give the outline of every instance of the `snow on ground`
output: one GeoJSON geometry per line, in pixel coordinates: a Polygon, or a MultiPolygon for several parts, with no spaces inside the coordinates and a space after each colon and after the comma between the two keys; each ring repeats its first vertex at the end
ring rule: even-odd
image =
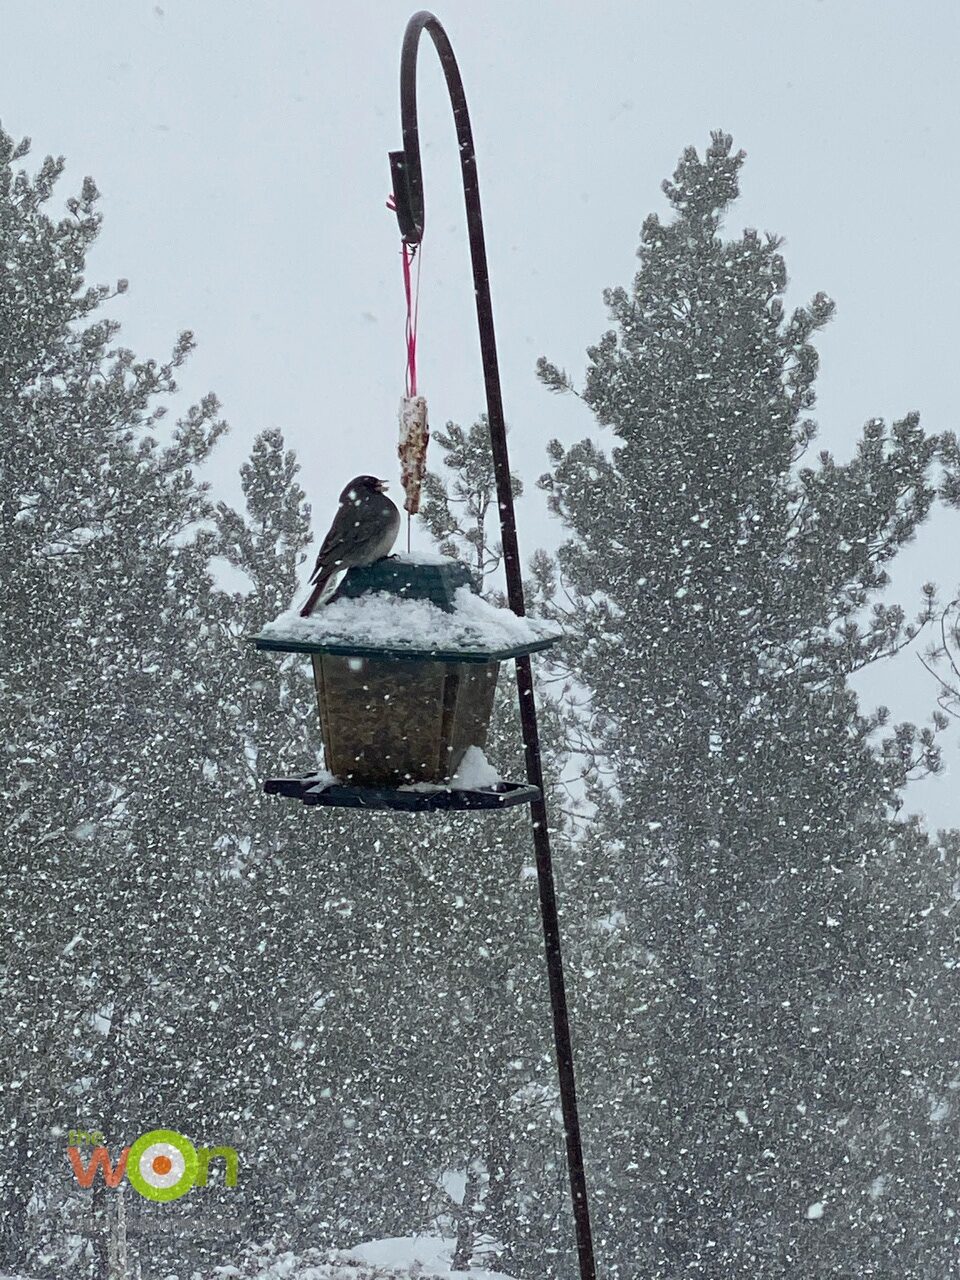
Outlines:
{"type": "Polygon", "coordinates": [[[406,599],[384,592],[337,600],[316,609],[309,617],[303,618],[296,607],[286,611],[265,626],[260,634],[264,639],[297,641],[302,643],[357,644],[361,646],[443,650],[474,649],[496,651],[533,643],[559,634],[554,624],[516,615],[509,609],[498,608],[463,586],[455,592],[455,610],[449,614],[430,601],[406,599]]]}
{"type": "Polygon", "coordinates": [[[452,1271],[451,1265],[454,1248],[454,1240],[430,1236],[417,1236],[385,1239],[362,1244],[344,1251],[307,1250],[300,1254],[265,1247],[252,1250],[236,1265],[221,1266],[204,1273],[199,1280],[415,1280],[512,1280],[509,1276],[483,1268],[473,1268],[466,1271],[452,1271]]]}
{"type": "Polygon", "coordinates": [[[453,1271],[450,1266],[454,1249],[454,1241],[437,1237],[421,1236],[414,1237],[390,1238],[361,1245],[348,1251],[348,1256],[356,1258],[365,1263],[393,1269],[403,1276],[410,1274],[427,1280],[468,1277],[472,1280],[511,1280],[503,1274],[482,1268],[474,1268],[467,1271],[453,1271]]]}
{"type": "MultiPolygon", "coordinates": [[[[483,1268],[474,1268],[464,1271],[450,1270],[455,1241],[438,1237],[420,1236],[387,1239],[366,1243],[345,1251],[307,1250],[300,1254],[264,1247],[253,1249],[236,1265],[223,1265],[201,1273],[194,1273],[192,1280],[513,1280],[509,1276],[483,1268]]],[[[28,1280],[24,1277],[0,1275],[0,1280],[28,1280]]]]}

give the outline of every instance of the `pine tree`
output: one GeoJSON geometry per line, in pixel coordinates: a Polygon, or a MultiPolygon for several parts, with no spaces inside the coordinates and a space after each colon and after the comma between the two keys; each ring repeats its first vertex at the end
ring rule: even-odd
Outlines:
{"type": "MultiPolygon", "coordinates": [[[[935,638],[921,660],[936,682],[939,705],[945,713],[955,718],[960,718],[960,587],[956,587],[953,599],[941,610],[935,630],[935,638]]],[[[941,437],[940,458],[942,469],[940,495],[947,506],[960,508],[960,441],[955,433],[949,432],[941,437]]]]}
{"type": "Polygon", "coordinates": [[[262,860],[269,851],[262,844],[265,819],[279,820],[272,848],[292,829],[291,811],[259,798],[266,775],[305,772],[317,761],[311,681],[305,677],[309,666],[293,654],[272,665],[250,647],[249,639],[266,621],[289,607],[298,587],[298,577],[310,540],[310,509],[297,479],[299,467],[293,451],[285,450],[281,432],[272,429],[257,436],[250,459],[240,471],[246,511],[240,514],[221,502],[218,507],[220,550],[229,565],[243,576],[245,589],[221,596],[220,625],[228,635],[235,658],[226,674],[221,702],[232,709],[236,741],[231,739],[221,766],[227,775],[241,771],[236,804],[228,824],[237,834],[237,845],[228,852],[245,864],[250,858],[249,840],[241,835],[245,823],[256,822],[261,839],[254,860],[262,860]]]}
{"type": "MultiPolygon", "coordinates": [[[[440,473],[428,471],[424,479],[421,519],[444,553],[455,557],[459,556],[472,567],[478,590],[482,589],[485,581],[500,565],[502,550],[490,525],[490,510],[496,499],[496,480],[491,449],[487,414],[481,414],[468,430],[453,422],[448,422],[444,431],[434,431],[432,439],[435,447],[442,449],[444,467],[452,473],[450,488],[440,473]]],[[[511,473],[511,489],[515,500],[522,495],[523,487],[518,475],[511,473]]]]}
{"type": "MultiPolygon", "coordinates": [[[[579,699],[574,719],[597,820],[588,834],[590,893],[597,915],[584,940],[596,979],[598,1045],[586,1086],[592,1112],[587,1151],[601,1181],[596,1223],[609,1274],[712,1275],[846,1274],[900,1264],[890,1229],[867,1224],[870,1187],[897,1151],[879,1152],[878,1136],[905,1105],[892,1031],[865,1013],[888,999],[897,982],[882,954],[912,953],[936,858],[922,839],[911,850],[924,869],[902,884],[885,874],[905,840],[893,817],[911,771],[938,768],[937,730],[902,726],[882,739],[886,711],[863,715],[845,681],[853,671],[899,649],[933,614],[932,588],[914,622],[876,598],[888,582],[885,567],[928,514],[935,495],[930,473],[937,446],[912,412],[892,425],[868,421],[852,461],[800,465],[817,432],[810,417],[818,359],[812,340],[834,311],[824,294],[785,317],[786,271],[778,239],[748,230],[732,241],[719,235],[720,221],[736,196],[743,155],[716,133],[702,160],[691,147],[664,188],[674,216],[644,222],[635,284],[605,294],[616,326],[591,347],[583,400],[616,439],[609,456],[588,439],[567,450],[554,441],[544,487],[571,536],[558,554],[555,610],[566,626],[565,670],[579,699]],[[875,900],[880,882],[897,892],[897,906],[875,900]]],[[[554,391],[572,388],[567,375],[543,360],[540,375],[554,391]]]]}
{"type": "MultiPolygon", "coordinates": [[[[320,765],[320,736],[310,664],[300,655],[270,656],[253,651],[248,638],[293,601],[309,541],[309,507],[298,481],[299,465],[277,430],[261,432],[240,474],[246,509],[237,512],[221,502],[217,512],[221,554],[243,578],[243,589],[221,595],[220,623],[230,640],[231,658],[224,668],[223,729],[219,766],[224,867],[230,877],[223,914],[229,923],[229,966],[217,960],[217,1022],[206,1029],[208,1060],[218,1062],[218,1097],[222,1115],[235,1126],[244,1163],[243,1185],[230,1194],[230,1212],[241,1221],[244,1240],[332,1243],[339,1209],[328,1192],[341,1182],[336,1162],[343,1129],[330,1098],[330,1081],[317,1066],[331,1045],[316,1016],[334,987],[338,997],[349,996],[352,976],[338,965],[345,952],[342,923],[331,909],[338,866],[344,854],[335,818],[261,793],[265,777],[306,772],[320,765]]],[[[341,1062],[349,1075],[350,1052],[340,1043],[341,1062]]]]}
{"type": "MultiPolygon", "coordinates": [[[[128,1119],[144,1111],[142,1061],[156,1056],[166,1006],[185,987],[198,936],[197,886],[216,853],[205,770],[216,733],[216,707],[208,695],[219,660],[218,638],[210,626],[211,505],[195,475],[224,429],[211,396],[168,429],[161,419],[193,340],[183,334],[167,362],[143,361],[113,344],[118,328],[100,309],[120,291],[84,285],[84,256],[100,230],[96,186],[88,179],[58,222],[44,212],[64,163],[47,158],[34,178],[15,168],[28,150],[0,131],[0,335],[0,585],[5,637],[2,898],[0,1004],[0,1056],[6,1067],[0,1100],[0,1262],[8,1271],[54,1265],[63,1241],[52,1240],[52,1225],[68,1202],[65,1148],[68,1128],[97,1126],[115,1143],[128,1119]]],[[[106,1234],[95,1236],[100,1275],[108,1266],[106,1234]]],[[[167,1044],[168,1056],[183,1059],[182,1047],[167,1044]]]]}
{"type": "Polygon", "coordinates": [[[948,715],[960,720],[960,594],[941,611],[937,622],[936,637],[921,660],[936,682],[939,707],[948,715]]]}

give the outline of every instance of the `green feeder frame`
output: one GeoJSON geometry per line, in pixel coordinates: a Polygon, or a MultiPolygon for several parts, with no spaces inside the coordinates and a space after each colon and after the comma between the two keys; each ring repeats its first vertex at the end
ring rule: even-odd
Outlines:
{"type": "MultiPolygon", "coordinates": [[[[500,808],[529,801],[539,795],[539,789],[528,784],[502,783],[496,788],[462,788],[449,785],[469,746],[485,747],[500,662],[550,646],[556,637],[546,637],[506,648],[424,647],[417,636],[380,646],[362,641],[282,638],[266,633],[252,638],[259,650],[303,653],[311,655],[327,769],[339,780],[333,785],[312,776],[267,779],[264,790],[315,805],[422,810],[442,808],[500,808]]],[[[460,563],[416,564],[388,558],[369,567],[350,569],[333,599],[355,598],[377,592],[404,599],[428,601],[447,613],[454,612],[456,590],[474,585],[469,570],[460,563]]]]}

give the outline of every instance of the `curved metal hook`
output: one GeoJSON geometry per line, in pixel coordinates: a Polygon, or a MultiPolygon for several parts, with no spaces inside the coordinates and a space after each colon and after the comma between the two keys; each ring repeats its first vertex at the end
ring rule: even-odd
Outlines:
{"type": "Polygon", "coordinates": [[[417,58],[421,33],[426,30],[435,45],[443,69],[452,106],[458,142],[475,291],[483,371],[498,498],[504,566],[510,608],[521,617],[525,612],[522,579],[506,441],[506,434],[474,144],[466,99],[459,68],[447,34],[438,19],[428,11],[419,11],[408,21],[401,52],[400,92],[403,150],[390,153],[396,211],[402,238],[408,244],[420,244],[424,230],[425,210],[417,112],[417,58]]]}
{"type": "Polygon", "coordinates": [[[468,210],[475,200],[479,216],[479,193],[476,181],[474,144],[462,79],[451,44],[439,20],[429,11],[420,11],[410,19],[405,32],[401,54],[401,120],[404,150],[390,153],[397,215],[402,237],[407,244],[419,244],[423,234],[425,215],[417,110],[417,59],[421,34],[425,29],[433,40],[443,69],[453,109],[468,210]]]}

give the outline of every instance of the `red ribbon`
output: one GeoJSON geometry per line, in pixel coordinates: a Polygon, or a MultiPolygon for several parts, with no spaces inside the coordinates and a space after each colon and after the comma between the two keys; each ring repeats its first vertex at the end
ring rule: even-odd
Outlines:
{"type": "MultiPolygon", "coordinates": [[[[402,260],[404,287],[406,304],[406,328],[405,333],[407,358],[406,379],[406,393],[409,398],[417,395],[417,376],[416,363],[417,329],[419,301],[420,263],[418,258],[415,289],[412,283],[412,267],[419,245],[409,244],[404,240],[402,244],[402,260]]],[[[386,206],[390,211],[396,212],[396,197],[391,193],[387,199],[386,206]]]]}
{"type": "Polygon", "coordinates": [[[417,372],[416,363],[417,329],[419,298],[419,259],[417,263],[417,275],[415,292],[412,283],[412,265],[417,253],[417,245],[402,244],[402,261],[404,286],[407,312],[406,317],[406,349],[407,353],[406,392],[408,397],[417,396],[417,372]]]}

